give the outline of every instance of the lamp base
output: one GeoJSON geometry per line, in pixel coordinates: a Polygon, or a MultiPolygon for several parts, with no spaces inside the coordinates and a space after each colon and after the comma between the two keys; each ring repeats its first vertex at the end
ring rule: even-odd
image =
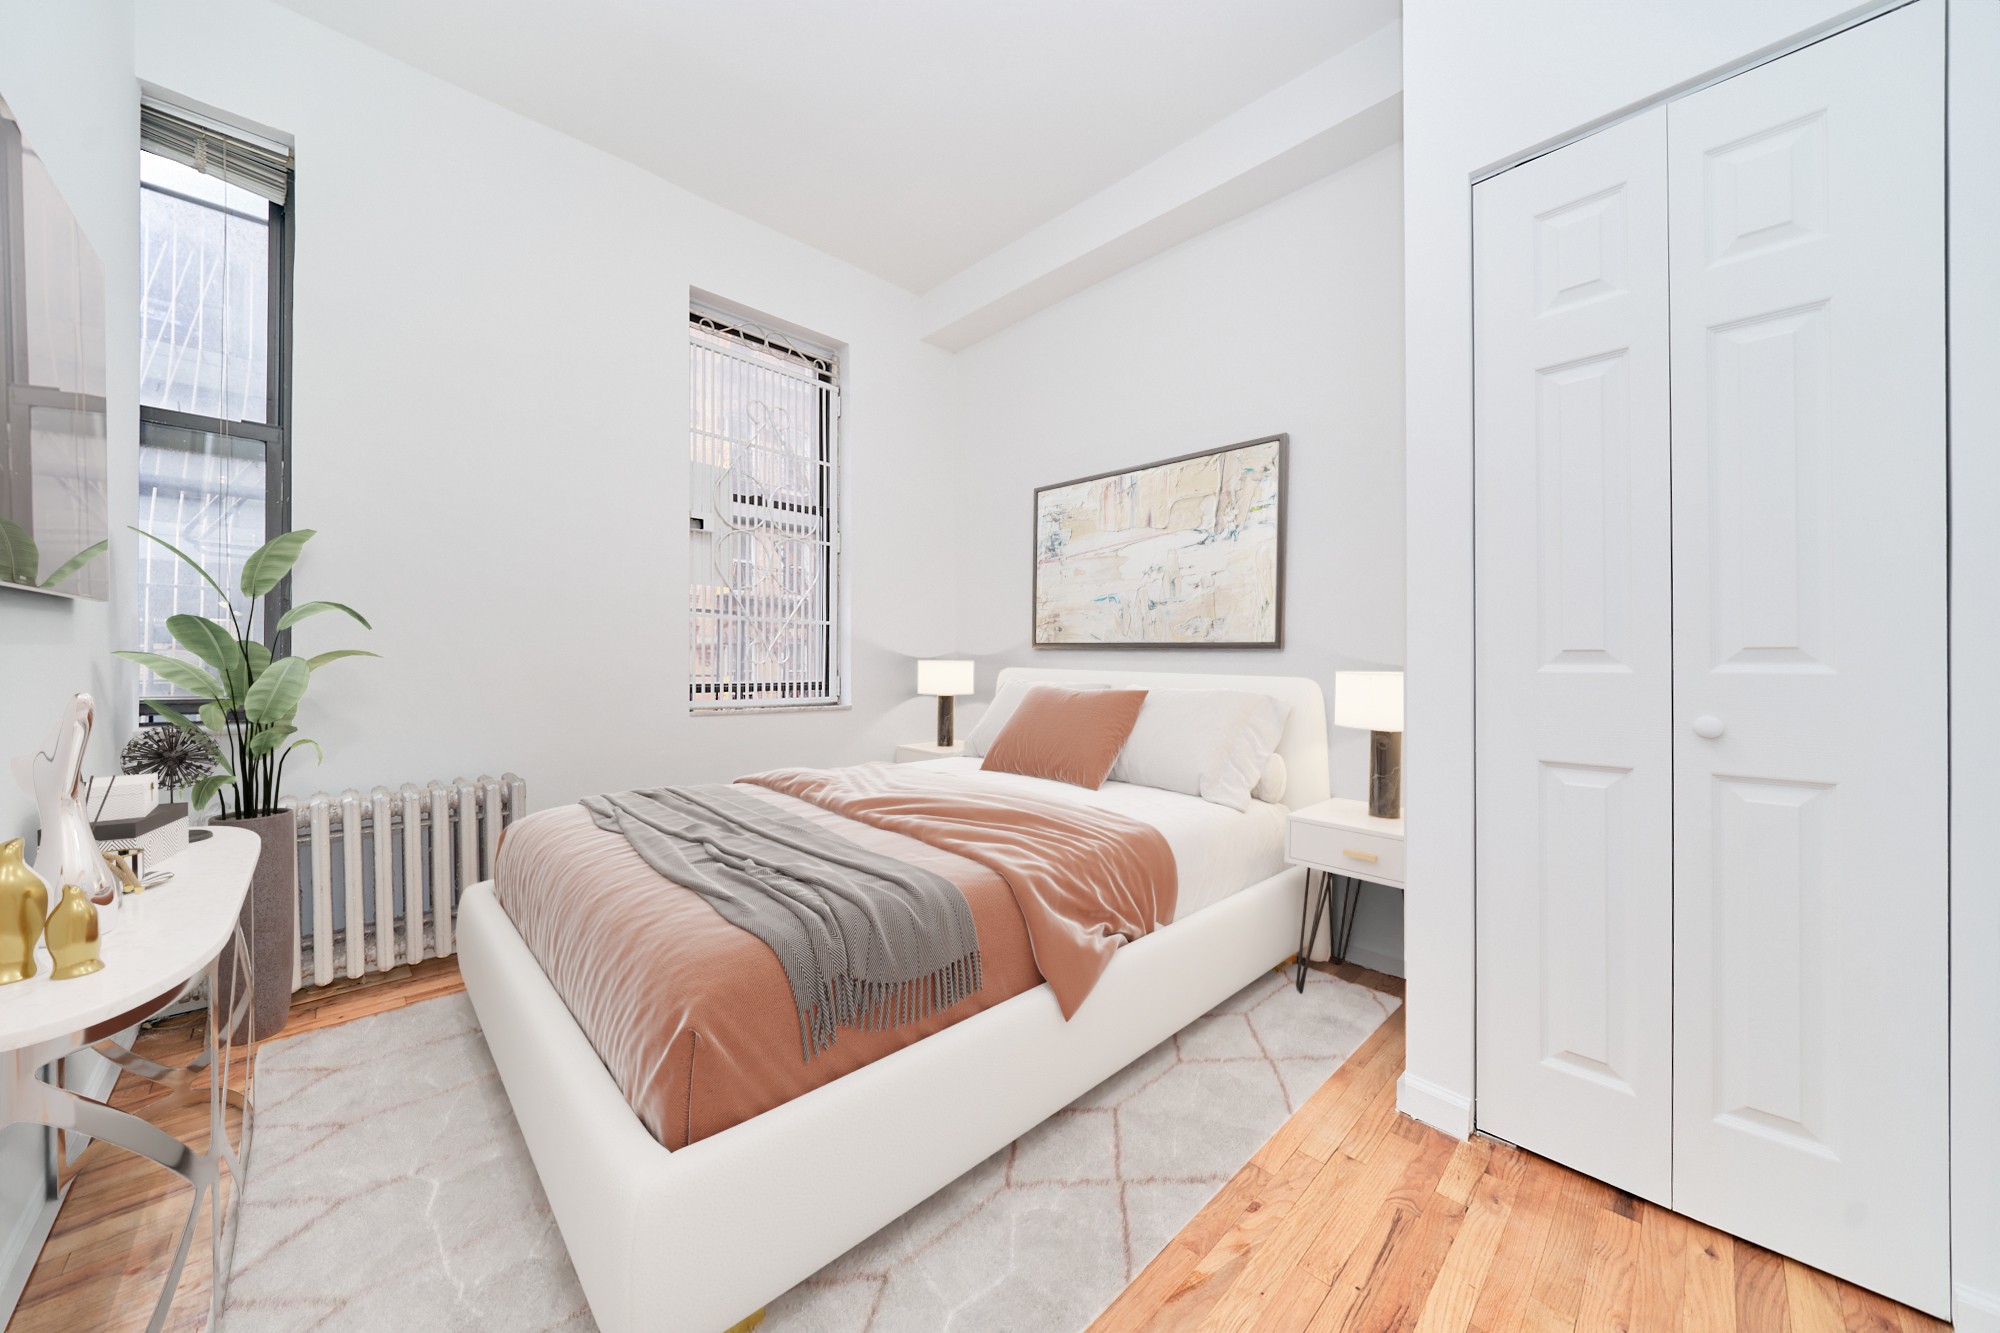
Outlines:
{"type": "Polygon", "coordinates": [[[941,694],[937,698],[937,743],[940,747],[949,748],[954,744],[954,696],[941,694]]]}
{"type": "Polygon", "coordinates": [[[1400,768],[1401,732],[1373,731],[1371,735],[1371,753],[1368,809],[1370,816],[1387,819],[1401,818],[1400,797],[1400,768]]]}

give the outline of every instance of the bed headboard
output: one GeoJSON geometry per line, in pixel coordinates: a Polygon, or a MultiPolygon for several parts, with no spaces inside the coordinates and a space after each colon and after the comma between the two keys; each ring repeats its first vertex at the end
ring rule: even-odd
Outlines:
{"type": "Polygon", "coordinates": [[[1011,681],[1056,684],[1078,682],[1138,688],[1227,689],[1270,694],[1292,706],[1278,749],[1287,768],[1287,786],[1284,804],[1295,809],[1325,800],[1330,796],[1327,720],[1322,690],[1316,681],[1298,677],[1050,668],[1006,667],[1000,671],[996,688],[1011,681]]]}

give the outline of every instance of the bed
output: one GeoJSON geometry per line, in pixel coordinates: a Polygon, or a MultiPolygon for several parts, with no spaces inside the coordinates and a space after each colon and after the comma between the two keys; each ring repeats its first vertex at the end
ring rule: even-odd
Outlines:
{"type": "MultiPolygon", "coordinates": [[[[495,1061],[596,1320],[609,1333],[664,1329],[721,1330],[735,1324],[1285,958],[1294,947],[1304,871],[1279,865],[1262,836],[1190,832],[1195,820],[1160,814],[1186,889],[1170,923],[1118,949],[1084,1004],[1066,1022],[1047,984],[1013,995],[799,1095],[670,1150],[642,1121],[488,882],[469,888],[460,906],[460,965],[495,1061]]],[[[1295,678],[1013,668],[998,681],[1247,690],[1282,698],[1291,708],[1278,749],[1287,771],[1284,805],[1307,805],[1327,796],[1325,713],[1317,684],[1295,678]]],[[[1169,809],[1173,802],[1108,788],[1090,799],[1169,809]]],[[[940,771],[976,769],[977,761],[941,760],[940,771]]],[[[1280,827],[1282,811],[1251,815],[1280,827]]]]}

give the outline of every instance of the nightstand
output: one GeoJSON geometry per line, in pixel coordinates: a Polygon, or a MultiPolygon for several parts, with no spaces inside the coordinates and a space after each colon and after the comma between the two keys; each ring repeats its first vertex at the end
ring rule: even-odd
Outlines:
{"type": "Polygon", "coordinates": [[[962,742],[947,746],[941,746],[934,742],[902,743],[896,747],[894,758],[896,763],[903,763],[962,756],[964,748],[962,742]]]}
{"type": "Polygon", "coordinates": [[[1287,830],[1287,859],[1308,869],[1302,913],[1297,970],[1297,989],[1303,991],[1309,953],[1317,937],[1321,916],[1327,917],[1333,962],[1344,962],[1362,882],[1379,884],[1404,890],[1404,820],[1371,817],[1364,800],[1335,798],[1290,812],[1287,830]]]}

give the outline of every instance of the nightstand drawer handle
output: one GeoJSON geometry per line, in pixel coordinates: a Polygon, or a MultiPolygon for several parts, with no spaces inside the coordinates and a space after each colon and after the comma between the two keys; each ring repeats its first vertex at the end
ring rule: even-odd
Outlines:
{"type": "Polygon", "coordinates": [[[1375,854],[1343,847],[1342,851],[1344,856],[1356,860],[1372,863],[1379,862],[1379,856],[1375,854]]]}

